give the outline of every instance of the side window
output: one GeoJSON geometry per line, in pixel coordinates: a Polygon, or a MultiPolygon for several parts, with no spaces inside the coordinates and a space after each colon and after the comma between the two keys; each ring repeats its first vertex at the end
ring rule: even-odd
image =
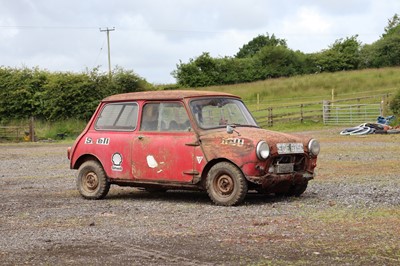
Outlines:
{"type": "Polygon", "coordinates": [[[155,103],[157,104],[147,104],[143,107],[141,123],[140,131],[159,131],[161,121],[159,119],[159,103],[155,103]]]}
{"type": "Polygon", "coordinates": [[[138,116],[138,105],[135,103],[112,103],[106,105],[101,112],[96,122],[95,127],[96,130],[110,130],[131,131],[136,129],[138,116]]]}
{"type": "Polygon", "coordinates": [[[141,131],[189,131],[191,127],[188,116],[186,110],[182,104],[175,102],[169,103],[149,103],[144,106],[142,114],[141,131]]]}

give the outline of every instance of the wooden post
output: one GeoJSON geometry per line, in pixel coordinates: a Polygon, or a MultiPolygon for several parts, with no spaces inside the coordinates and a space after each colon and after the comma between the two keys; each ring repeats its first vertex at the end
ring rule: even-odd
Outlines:
{"type": "Polygon", "coordinates": [[[29,131],[30,141],[33,142],[35,141],[35,137],[34,122],[34,117],[32,117],[30,118],[29,127],[29,131]]]}
{"type": "Polygon", "coordinates": [[[331,102],[326,100],[323,100],[323,120],[324,124],[330,123],[329,122],[330,118],[331,106],[331,102]]]}
{"type": "Polygon", "coordinates": [[[300,120],[302,124],[304,120],[303,111],[303,104],[301,104],[300,107],[300,118],[301,116],[300,120]]]}
{"type": "Polygon", "coordinates": [[[273,118],[272,111],[272,107],[269,107],[268,110],[268,126],[271,127],[273,126],[273,118]]]}

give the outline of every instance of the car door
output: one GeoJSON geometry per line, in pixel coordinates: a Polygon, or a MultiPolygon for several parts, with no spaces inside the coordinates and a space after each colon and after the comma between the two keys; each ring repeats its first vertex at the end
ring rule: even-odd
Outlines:
{"type": "Polygon", "coordinates": [[[119,102],[117,103],[108,103],[103,106],[95,122],[93,129],[89,130],[84,139],[84,145],[88,154],[92,154],[98,158],[102,165],[106,173],[109,178],[126,179],[131,179],[132,176],[130,164],[131,160],[131,147],[132,137],[137,129],[138,113],[139,107],[136,102],[119,102]]]}
{"type": "Polygon", "coordinates": [[[143,107],[140,130],[133,141],[132,148],[132,171],[134,179],[140,180],[153,181],[190,182],[199,173],[195,171],[195,157],[196,151],[200,150],[197,144],[197,136],[192,130],[186,110],[182,103],[178,102],[160,102],[156,103],[147,103],[143,107]]]}

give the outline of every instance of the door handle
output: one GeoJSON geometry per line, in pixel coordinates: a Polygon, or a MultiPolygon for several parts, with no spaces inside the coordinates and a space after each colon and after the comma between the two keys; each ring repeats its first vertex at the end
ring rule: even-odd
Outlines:
{"type": "Polygon", "coordinates": [[[139,137],[138,135],[138,139],[141,140],[144,138],[144,137],[140,135],[139,137]]]}

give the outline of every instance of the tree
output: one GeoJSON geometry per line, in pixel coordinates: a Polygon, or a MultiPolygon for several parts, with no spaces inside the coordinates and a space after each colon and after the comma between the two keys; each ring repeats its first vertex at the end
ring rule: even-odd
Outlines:
{"type": "Polygon", "coordinates": [[[301,62],[299,54],[286,47],[282,46],[264,46],[260,52],[253,58],[260,61],[260,70],[262,74],[263,79],[269,78],[286,77],[304,73],[303,72],[301,62]]]}
{"type": "Polygon", "coordinates": [[[353,70],[358,69],[360,62],[360,58],[361,42],[357,41],[358,35],[356,35],[349,38],[341,39],[336,40],[329,48],[320,53],[316,57],[316,64],[320,69],[322,71],[332,72],[346,70],[353,70]]]}
{"type": "Polygon", "coordinates": [[[177,70],[173,71],[172,74],[177,80],[178,84],[182,86],[193,87],[200,87],[204,86],[215,85],[218,74],[216,66],[216,60],[211,57],[209,53],[204,52],[201,55],[194,59],[190,59],[188,63],[184,63],[180,62],[177,66],[177,70]]]}
{"type": "Polygon", "coordinates": [[[389,35],[398,34],[400,29],[399,28],[400,22],[400,18],[397,13],[392,17],[393,18],[388,20],[388,25],[384,28],[384,32],[386,32],[382,35],[382,39],[383,38],[389,35]]]}
{"type": "Polygon", "coordinates": [[[379,40],[369,45],[366,45],[362,48],[361,55],[362,68],[375,68],[395,66],[400,66],[400,20],[399,15],[395,14],[392,19],[389,19],[388,24],[384,29],[385,33],[381,37],[379,40]]]}
{"type": "Polygon", "coordinates": [[[268,46],[273,46],[271,47],[280,46],[287,47],[286,40],[276,38],[274,34],[273,33],[270,37],[268,33],[265,35],[259,35],[251,40],[250,42],[244,45],[243,46],[235,56],[237,58],[245,58],[252,57],[258,53],[263,47],[268,46]]]}
{"type": "Polygon", "coordinates": [[[147,81],[139,76],[131,70],[125,70],[122,68],[118,67],[117,66],[113,72],[113,78],[112,82],[114,89],[113,93],[111,94],[124,93],[133,92],[147,90],[147,89],[151,89],[152,87],[147,81]]]}

